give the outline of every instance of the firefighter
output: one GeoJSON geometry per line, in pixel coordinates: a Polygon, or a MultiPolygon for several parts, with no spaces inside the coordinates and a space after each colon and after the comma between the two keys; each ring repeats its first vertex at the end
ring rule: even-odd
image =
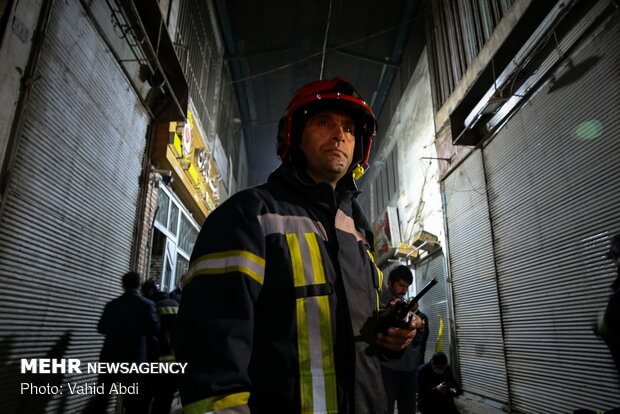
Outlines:
{"type": "Polygon", "coordinates": [[[378,295],[383,276],[374,263],[372,254],[373,238],[369,224],[356,199],[358,191],[354,181],[362,175],[367,164],[376,123],[373,112],[347,80],[337,78],[309,83],[296,92],[279,124],[277,139],[277,154],[283,163],[270,176],[266,184],[237,193],[210,214],[202,228],[192,254],[188,280],[184,286],[175,345],[178,360],[189,364],[179,385],[185,413],[363,413],[381,414],[387,412],[378,357],[400,351],[410,344],[421,321],[415,318],[406,328],[390,328],[384,333],[377,333],[378,295]]]}
{"type": "MultiPolygon", "coordinates": [[[[155,303],[161,326],[157,336],[157,343],[151,360],[166,363],[176,361],[171,346],[171,336],[175,327],[178,311],[178,303],[166,293],[161,291],[155,280],[150,279],[144,282],[141,289],[143,296],[151,300],[155,303]]],[[[177,379],[175,374],[158,374],[149,376],[150,384],[148,390],[151,396],[152,402],[151,414],[169,414],[172,401],[177,388],[177,379]]]]}

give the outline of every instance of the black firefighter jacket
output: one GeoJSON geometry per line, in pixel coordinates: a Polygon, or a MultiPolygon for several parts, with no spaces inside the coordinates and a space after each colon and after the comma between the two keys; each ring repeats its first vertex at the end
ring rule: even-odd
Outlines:
{"type": "Polygon", "coordinates": [[[199,235],[191,260],[189,282],[184,288],[177,324],[175,350],[178,361],[188,362],[188,368],[180,383],[180,390],[185,412],[191,414],[211,412],[221,413],[246,412],[248,405],[252,413],[330,413],[381,414],[386,411],[384,394],[375,342],[375,321],[382,276],[369,253],[373,235],[356,199],[357,192],[351,176],[342,178],[337,193],[326,183],[315,184],[309,177],[300,178],[284,165],[270,175],[267,184],[237,193],[208,217],[199,235]],[[347,188],[339,190],[344,181],[347,188]]]}
{"type": "Polygon", "coordinates": [[[156,291],[150,299],[154,301],[159,318],[161,327],[157,336],[157,355],[154,357],[161,362],[170,362],[175,361],[174,354],[171,345],[171,338],[175,328],[179,305],[177,301],[170,297],[167,293],[160,291],[156,291]]]}

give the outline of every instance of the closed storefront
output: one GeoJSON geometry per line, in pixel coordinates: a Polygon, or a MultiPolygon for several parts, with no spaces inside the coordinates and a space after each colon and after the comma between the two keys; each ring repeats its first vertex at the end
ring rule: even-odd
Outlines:
{"type": "Polygon", "coordinates": [[[10,179],[2,206],[0,232],[0,278],[4,287],[0,302],[5,317],[0,328],[1,354],[3,369],[0,379],[2,413],[53,412],[79,412],[90,395],[47,394],[34,397],[28,393],[20,394],[19,383],[28,382],[37,385],[61,385],[69,380],[78,382],[95,381],[94,374],[53,374],[47,375],[19,374],[19,358],[78,358],[84,363],[98,360],[103,337],[95,331],[104,303],[121,293],[120,278],[130,267],[134,231],[149,117],[122,70],[77,0],[60,0],[53,3],[30,94],[12,163],[10,179]]]}
{"type": "Polygon", "coordinates": [[[555,413],[585,406],[608,408],[620,406],[620,393],[609,391],[620,389],[607,346],[592,334],[591,325],[598,311],[604,309],[615,270],[604,256],[609,238],[620,231],[620,171],[617,164],[620,159],[620,62],[617,47],[620,43],[620,21],[617,15],[571,56],[571,63],[562,66],[528,103],[519,110],[484,149],[491,213],[495,238],[495,250],[505,336],[506,356],[512,393],[512,407],[519,412],[536,413],[555,413]]]}
{"type": "Polygon", "coordinates": [[[504,404],[508,403],[508,392],[502,330],[492,243],[491,231],[481,155],[479,150],[469,156],[460,167],[443,182],[445,196],[453,296],[453,303],[455,315],[455,329],[458,340],[459,369],[463,388],[467,391],[504,404]]]}
{"type": "Polygon", "coordinates": [[[445,267],[445,258],[441,249],[427,256],[419,261],[415,267],[415,275],[416,291],[418,292],[433,279],[437,279],[437,283],[420,301],[419,309],[428,316],[428,324],[429,334],[425,354],[425,361],[428,362],[436,351],[441,351],[450,356],[451,343],[450,339],[451,335],[448,322],[449,318],[447,295],[447,283],[445,267]]]}
{"type": "Polygon", "coordinates": [[[603,341],[592,333],[592,324],[606,304],[616,270],[605,256],[611,236],[620,232],[620,211],[617,206],[620,195],[618,161],[620,157],[620,60],[617,50],[620,39],[620,19],[617,11],[610,14],[586,16],[574,25],[574,31],[598,18],[600,22],[578,43],[574,41],[566,60],[551,72],[534,94],[512,115],[481,148],[476,150],[444,180],[444,187],[459,359],[463,384],[466,391],[506,404],[516,413],[547,413],[570,412],[577,408],[609,409],[620,405],[619,383],[609,352],[603,341]]]}

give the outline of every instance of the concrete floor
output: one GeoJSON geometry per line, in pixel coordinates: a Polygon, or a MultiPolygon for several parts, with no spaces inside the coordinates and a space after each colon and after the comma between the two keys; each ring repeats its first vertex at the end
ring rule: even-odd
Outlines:
{"type": "Polygon", "coordinates": [[[465,395],[456,399],[455,402],[461,414],[502,414],[506,412],[493,406],[486,403],[477,397],[473,396],[465,395]]]}

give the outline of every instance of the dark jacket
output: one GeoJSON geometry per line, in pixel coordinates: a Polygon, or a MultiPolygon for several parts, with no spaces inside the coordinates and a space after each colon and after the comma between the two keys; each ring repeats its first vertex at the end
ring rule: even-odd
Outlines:
{"type": "Polygon", "coordinates": [[[430,331],[429,320],[426,314],[417,309],[416,315],[422,319],[424,324],[424,331],[418,333],[412,342],[411,347],[414,348],[419,349],[419,355],[417,360],[416,367],[424,364],[425,353],[429,335],[430,331]]]}
{"type": "Polygon", "coordinates": [[[147,344],[151,338],[157,335],[159,328],[159,322],[154,303],[135,292],[125,292],[124,294],[106,304],[97,327],[99,333],[106,335],[100,357],[101,362],[146,362],[148,353],[147,344]]]}
{"type": "Polygon", "coordinates": [[[618,270],[618,275],[612,286],[613,292],[609,300],[601,321],[599,321],[599,333],[610,345],[616,347],[616,349],[620,348],[620,267],[618,270]]]}
{"type": "Polygon", "coordinates": [[[451,369],[449,365],[443,374],[437,374],[433,369],[430,361],[420,367],[418,371],[418,385],[419,389],[418,400],[419,407],[422,413],[440,414],[457,413],[454,401],[454,396],[462,393],[461,389],[454,377],[451,369]],[[441,394],[435,387],[445,381],[454,391],[441,394]]]}
{"type": "Polygon", "coordinates": [[[161,327],[157,336],[158,342],[158,359],[161,361],[175,361],[174,353],[172,349],[172,335],[175,329],[179,305],[177,301],[169,297],[169,295],[161,291],[157,291],[151,298],[155,303],[157,312],[159,316],[161,327]]]}
{"type": "Polygon", "coordinates": [[[180,382],[180,391],[186,413],[217,410],[212,397],[223,398],[221,408],[247,401],[253,413],[348,412],[380,414],[386,411],[379,363],[376,357],[374,321],[378,307],[378,292],[382,276],[374,264],[370,251],[372,242],[370,227],[357,202],[353,183],[336,193],[328,184],[318,184],[296,176],[286,166],[281,166],[270,177],[267,184],[237,193],[211,214],[201,230],[191,260],[189,282],[184,286],[175,345],[177,360],[189,362],[188,373],[180,382]]]}
{"type": "Polygon", "coordinates": [[[177,287],[168,294],[170,298],[174,300],[179,304],[181,303],[182,293],[182,289],[179,287],[177,287]]]}
{"type": "Polygon", "coordinates": [[[619,380],[620,378],[620,266],[617,277],[612,285],[613,292],[609,300],[605,311],[599,315],[598,326],[595,327],[595,333],[603,338],[607,344],[615,364],[619,380]]]}

